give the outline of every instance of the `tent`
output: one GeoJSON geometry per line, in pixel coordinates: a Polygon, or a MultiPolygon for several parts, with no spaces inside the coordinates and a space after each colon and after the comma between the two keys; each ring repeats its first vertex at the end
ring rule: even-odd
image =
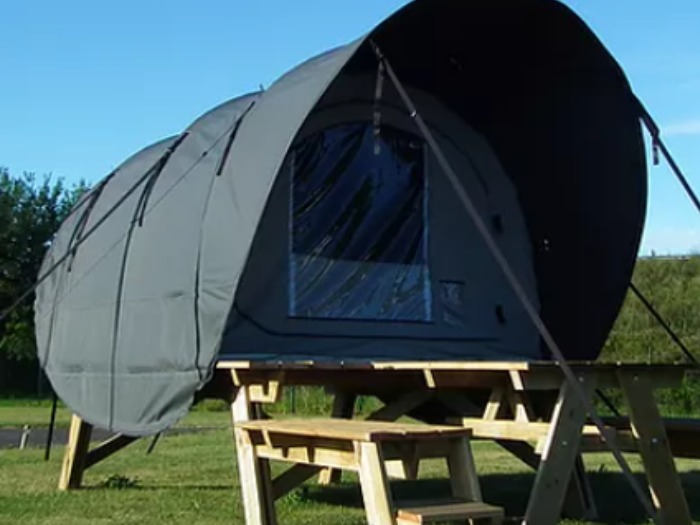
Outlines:
{"type": "Polygon", "coordinates": [[[58,232],[45,261],[42,274],[70,255],[37,289],[36,324],[40,360],[58,395],[87,422],[131,435],[155,434],[185,415],[197,390],[207,384],[217,359],[286,360],[540,360],[549,358],[535,329],[445,177],[442,167],[377,57],[377,49],[388,59],[527,294],[568,359],[596,359],[621,306],[638,250],[646,204],[646,165],[637,102],[620,67],[586,25],[568,8],[553,0],[414,0],[358,40],[307,61],[281,77],[265,91],[239,97],[208,112],[181,133],[138,152],[84,197],[58,232]]]}

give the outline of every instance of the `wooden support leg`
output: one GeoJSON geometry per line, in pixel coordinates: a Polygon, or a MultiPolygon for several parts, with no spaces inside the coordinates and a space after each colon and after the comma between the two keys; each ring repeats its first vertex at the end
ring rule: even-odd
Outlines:
{"type": "Polygon", "coordinates": [[[396,522],[392,498],[384,465],[384,459],[379,445],[371,442],[361,442],[356,445],[360,463],[359,474],[361,487],[367,518],[368,525],[396,525],[396,522]]]}
{"type": "MultiPolygon", "coordinates": [[[[332,411],[332,417],[350,419],[353,417],[355,405],[358,396],[354,394],[343,392],[338,392],[335,396],[332,411]]],[[[319,485],[327,485],[340,483],[342,476],[342,471],[338,469],[324,468],[319,475],[319,485]]]]}
{"type": "MultiPolygon", "coordinates": [[[[539,469],[540,459],[533,446],[526,442],[496,440],[496,443],[519,459],[527,465],[535,470],[539,469]]],[[[504,417],[507,404],[507,399],[506,390],[501,384],[492,390],[489,400],[482,416],[483,420],[496,420],[504,417]]]]}
{"type": "Polygon", "coordinates": [[[690,525],[692,521],[687,503],[670,448],[665,428],[653,395],[653,387],[648,376],[619,372],[619,379],[629,411],[631,428],[638,445],[645,469],[654,505],[658,511],[661,522],[668,525],[690,525]]]}
{"type": "Polygon", "coordinates": [[[479,481],[473,456],[468,438],[461,438],[450,442],[447,460],[452,493],[454,497],[462,500],[478,502],[482,500],[482,496],[479,481]]]}
{"type": "Polygon", "coordinates": [[[252,420],[253,411],[246,387],[239,387],[231,405],[239,473],[239,479],[243,500],[246,525],[276,525],[276,517],[272,489],[269,479],[269,463],[258,459],[253,446],[249,439],[247,432],[236,427],[235,423],[252,420]]]}
{"type": "Polygon", "coordinates": [[[291,467],[274,479],[272,483],[273,487],[273,494],[275,500],[279,499],[295,489],[302,484],[319,473],[321,467],[306,465],[300,465],[298,464],[291,467]]]}
{"type": "Polygon", "coordinates": [[[81,485],[92,432],[92,425],[85,422],[77,415],[73,415],[70,428],[68,440],[64,455],[62,470],[58,486],[59,490],[79,489],[81,485]]]}
{"type": "Polygon", "coordinates": [[[598,515],[597,508],[594,497],[588,474],[585,469],[582,455],[578,453],[563,506],[563,513],[570,518],[583,519],[589,521],[597,519],[598,515]]]}
{"type": "MultiPolygon", "coordinates": [[[[550,429],[547,436],[541,460],[522,525],[554,525],[558,523],[564,498],[578,454],[582,430],[586,416],[585,408],[571,385],[567,382],[562,385],[552,417],[550,429]]],[[[579,385],[590,400],[595,385],[592,378],[581,376],[579,385]]]]}

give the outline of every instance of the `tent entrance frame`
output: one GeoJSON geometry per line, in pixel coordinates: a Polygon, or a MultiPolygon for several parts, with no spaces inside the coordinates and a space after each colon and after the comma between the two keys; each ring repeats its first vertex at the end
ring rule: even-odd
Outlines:
{"type": "MultiPolygon", "coordinates": [[[[668,432],[653,396],[654,389],[678,387],[693,366],[689,365],[570,363],[583,390],[591,402],[596,388],[621,389],[627,406],[630,420],[608,422],[604,439],[594,425],[588,424],[585,407],[555,362],[361,362],[278,362],[221,360],[203,397],[223,398],[240,408],[241,398],[245,398],[246,411],[232,411],[232,423],[265,418],[264,406],[280,400],[285,388],[293,386],[321,386],[336,395],[332,417],[353,417],[356,396],[370,395],[393,399],[368,417],[375,420],[393,421],[408,414],[428,400],[436,400],[465,416],[448,421],[473,428],[475,439],[495,441],[537,471],[522,524],[556,524],[564,507],[569,513],[589,518],[596,513],[580,454],[605,450],[605,439],[612,436],[622,451],[641,454],[647,481],[646,487],[652,495],[661,523],[690,525],[691,521],[687,503],[674,462],[674,456],[700,458],[700,445],[688,446],[690,442],[700,443],[700,425],[696,425],[693,440],[675,444],[673,434],[668,432]],[[491,391],[489,401],[476,417],[470,395],[479,390],[491,391]],[[546,393],[554,400],[552,410],[543,411],[532,402],[534,396],[546,393]]],[[[88,453],[91,426],[74,416],[63,465],[60,489],[80,488],[85,469],[121,449],[135,438],[113,438],[120,446],[103,445],[88,453]]],[[[292,468],[270,483],[277,499],[318,473],[320,469],[292,468]]],[[[388,467],[392,474],[411,478],[420,458],[408,458],[388,467]]],[[[338,478],[333,471],[324,471],[320,480],[326,483],[338,478]]],[[[242,484],[252,482],[246,472],[239,471],[242,484]]]]}

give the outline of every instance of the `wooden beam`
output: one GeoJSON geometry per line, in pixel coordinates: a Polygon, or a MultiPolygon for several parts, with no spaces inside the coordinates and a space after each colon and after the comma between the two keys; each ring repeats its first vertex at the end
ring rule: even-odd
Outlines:
{"type": "Polygon", "coordinates": [[[692,521],[688,507],[669,446],[667,435],[653,393],[653,387],[657,383],[652,384],[650,375],[619,372],[619,377],[625,400],[629,410],[631,427],[641,454],[650,488],[653,502],[659,514],[660,521],[668,525],[690,525],[692,521]]]}
{"type": "Polygon", "coordinates": [[[236,424],[251,420],[253,412],[246,387],[241,387],[236,390],[231,407],[234,437],[238,462],[239,479],[242,495],[246,525],[277,525],[272,487],[265,483],[261,465],[256,454],[255,448],[248,437],[248,433],[236,424]]]}
{"type": "Polygon", "coordinates": [[[426,402],[432,397],[433,393],[425,390],[415,390],[402,395],[370,414],[366,419],[372,421],[395,421],[399,419],[426,402]]]}
{"type": "Polygon", "coordinates": [[[84,468],[86,469],[98,463],[134,442],[138,440],[138,438],[129,436],[125,436],[121,434],[113,436],[88,452],[87,453],[84,464],[84,468]]]}
{"type": "Polygon", "coordinates": [[[447,462],[450,478],[452,496],[459,499],[470,502],[477,502],[482,501],[482,495],[480,485],[472,452],[468,438],[460,438],[462,439],[451,440],[449,444],[449,453],[447,458],[447,462]]]}
{"type": "Polygon", "coordinates": [[[506,399],[505,390],[505,386],[499,385],[492,389],[482,417],[483,420],[495,420],[502,416],[504,411],[504,403],[506,399]]]}
{"type": "MultiPolygon", "coordinates": [[[[331,416],[335,418],[352,419],[355,409],[357,398],[357,394],[341,391],[335,393],[331,416]]],[[[323,486],[340,483],[342,479],[342,470],[327,468],[320,471],[318,483],[323,486]]]]}
{"type": "Polygon", "coordinates": [[[356,448],[359,459],[359,474],[361,487],[368,525],[396,525],[395,515],[392,497],[384,467],[384,460],[380,446],[376,443],[366,442],[356,443],[356,448]]]}
{"type": "Polygon", "coordinates": [[[80,417],[74,414],[72,417],[71,422],[68,439],[64,455],[62,468],[58,488],[63,491],[67,490],[80,488],[82,482],[88,450],[92,433],[92,425],[83,421],[80,417]]]}
{"type": "Polygon", "coordinates": [[[291,467],[275,478],[272,482],[272,491],[274,499],[276,500],[281,498],[305,482],[319,473],[321,467],[309,465],[299,464],[291,467]]]}
{"type": "MultiPolygon", "coordinates": [[[[587,415],[584,406],[571,385],[566,381],[561,387],[552,418],[550,429],[547,436],[540,464],[522,525],[556,525],[559,521],[562,506],[578,454],[582,430],[587,415]]],[[[595,378],[580,375],[580,387],[590,400],[595,386],[595,378]]]]}
{"type": "Polygon", "coordinates": [[[280,401],[282,395],[285,373],[284,371],[277,371],[271,373],[263,382],[249,385],[248,389],[251,402],[258,403],[276,403],[280,401]]]}
{"type": "Polygon", "coordinates": [[[580,519],[588,521],[595,521],[598,517],[598,511],[589,477],[580,452],[577,456],[572,474],[563,505],[563,513],[566,517],[574,519],[580,519]]]}

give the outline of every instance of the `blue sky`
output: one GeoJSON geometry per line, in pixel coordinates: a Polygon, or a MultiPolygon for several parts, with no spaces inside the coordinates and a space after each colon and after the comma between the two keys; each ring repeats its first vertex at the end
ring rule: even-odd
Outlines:
{"type": "MultiPolygon", "coordinates": [[[[104,2],[92,0],[2,0],[0,6],[0,164],[15,173],[30,171],[95,182],[139,148],[179,131],[204,111],[233,96],[267,85],[293,65],[328,48],[354,39],[407,1],[403,0],[173,0],[166,2],[151,0],[104,2]]],[[[696,0],[568,0],[564,1],[585,19],[625,68],[634,88],[664,129],[667,142],[694,185],[700,190],[700,1],[696,0]]],[[[700,219],[666,168],[651,168],[649,217],[642,252],[677,253],[700,250],[700,219]]]]}

